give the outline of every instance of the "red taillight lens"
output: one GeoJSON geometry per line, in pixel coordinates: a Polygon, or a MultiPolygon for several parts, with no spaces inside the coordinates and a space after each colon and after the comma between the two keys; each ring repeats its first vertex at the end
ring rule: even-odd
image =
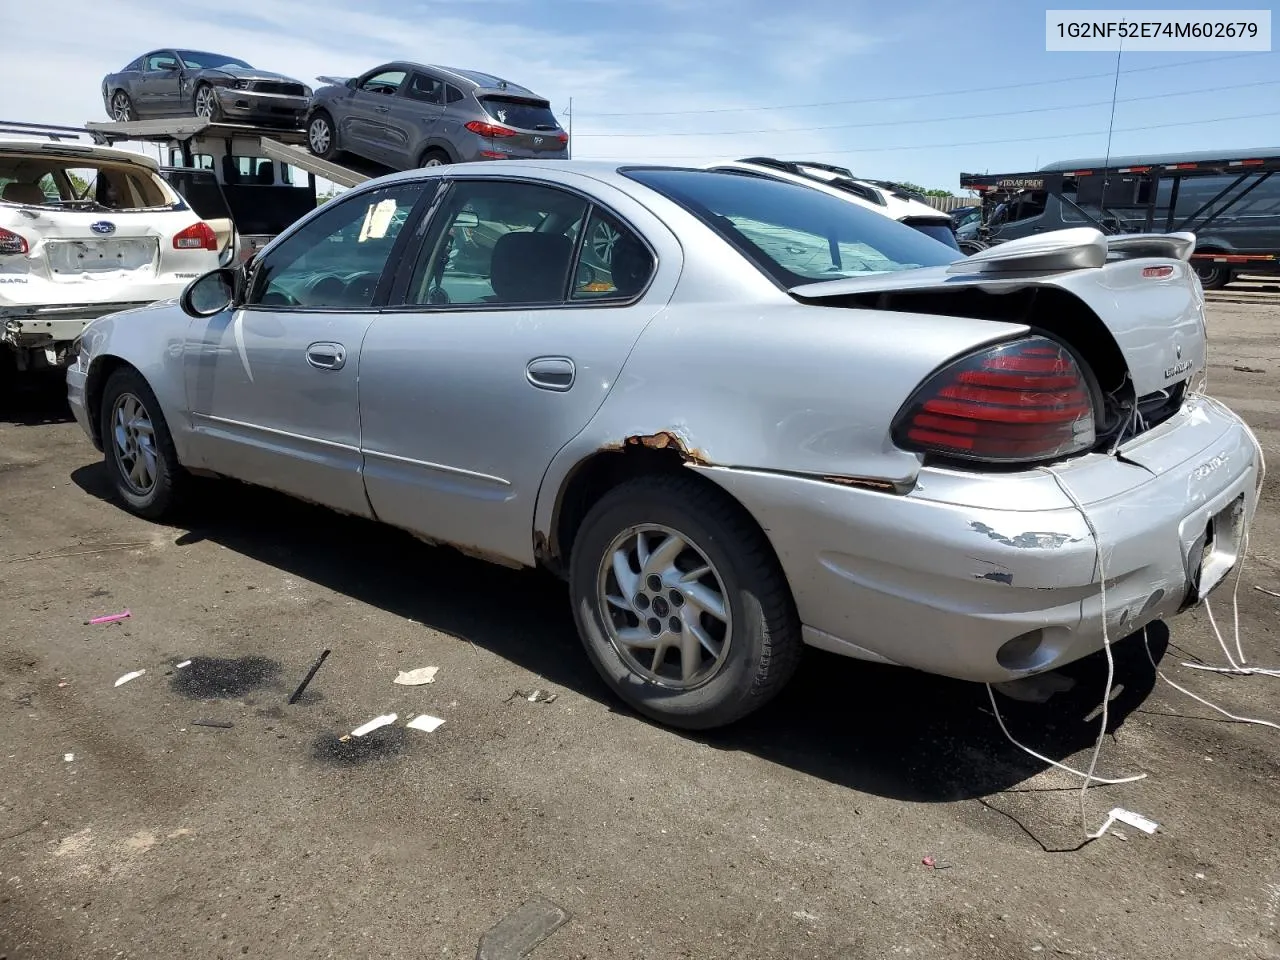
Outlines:
{"type": "Polygon", "coordinates": [[[25,237],[0,227],[0,255],[23,255],[29,253],[29,246],[25,237]]]}
{"type": "Polygon", "coordinates": [[[563,145],[567,145],[569,141],[569,135],[565,132],[560,132],[557,137],[558,141],[563,145]]]}
{"type": "Polygon", "coordinates": [[[958,459],[1008,463],[1043,461],[1086,450],[1095,443],[1095,424],[1092,394],[1079,366],[1067,348],[1045,337],[1030,337],[967,356],[940,371],[927,381],[904,407],[893,426],[894,441],[903,448],[958,459]]]}
{"type": "Polygon", "coordinates": [[[465,125],[468,130],[481,136],[492,138],[503,138],[516,136],[516,132],[508,128],[502,126],[480,121],[471,121],[465,125]]]}
{"type": "Polygon", "coordinates": [[[175,235],[173,239],[173,248],[178,249],[203,249],[217,252],[218,248],[217,236],[209,225],[203,221],[199,221],[175,235]]]}

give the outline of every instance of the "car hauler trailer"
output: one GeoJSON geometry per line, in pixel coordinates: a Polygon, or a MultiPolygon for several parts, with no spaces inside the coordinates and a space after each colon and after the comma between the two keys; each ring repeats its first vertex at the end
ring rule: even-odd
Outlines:
{"type": "Polygon", "coordinates": [[[342,187],[352,187],[375,175],[313,156],[300,146],[306,138],[302,131],[265,130],[250,125],[212,122],[206,118],[178,118],[120,122],[90,122],[84,127],[96,142],[109,145],[125,142],[157,144],[168,153],[164,174],[203,217],[202,206],[211,211],[223,209],[236,226],[240,260],[246,259],[304,214],[315,208],[317,201],[316,178],[321,178],[342,187]]]}
{"type": "Polygon", "coordinates": [[[960,187],[981,193],[983,216],[977,228],[958,237],[962,250],[969,254],[990,245],[1033,234],[1072,227],[1093,226],[1109,234],[1182,231],[1195,233],[1198,241],[1192,259],[1204,287],[1211,289],[1226,285],[1237,272],[1280,275],[1280,175],[1280,147],[1226,153],[1222,151],[1154,155],[1053,163],[1035,172],[999,174],[960,174],[960,187]]]}

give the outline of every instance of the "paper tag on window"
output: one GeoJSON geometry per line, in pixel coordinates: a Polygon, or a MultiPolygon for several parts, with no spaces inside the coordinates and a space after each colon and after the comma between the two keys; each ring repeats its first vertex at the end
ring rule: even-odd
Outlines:
{"type": "Polygon", "coordinates": [[[383,239],[386,235],[397,206],[395,199],[389,198],[381,201],[367,210],[365,220],[360,233],[359,242],[371,239],[383,239]]]}

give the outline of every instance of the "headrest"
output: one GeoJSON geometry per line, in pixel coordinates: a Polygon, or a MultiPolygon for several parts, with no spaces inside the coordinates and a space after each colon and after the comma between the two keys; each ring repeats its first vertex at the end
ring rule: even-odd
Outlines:
{"type": "Polygon", "coordinates": [[[491,264],[491,284],[499,302],[538,302],[558,301],[563,297],[570,260],[573,250],[573,243],[568,237],[557,234],[521,231],[504,234],[494,246],[491,264]]]}

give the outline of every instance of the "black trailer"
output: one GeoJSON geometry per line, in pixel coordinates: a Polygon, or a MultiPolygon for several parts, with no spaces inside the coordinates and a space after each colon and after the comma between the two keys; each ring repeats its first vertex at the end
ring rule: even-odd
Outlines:
{"type": "Polygon", "coordinates": [[[1109,234],[1187,231],[1197,234],[1197,246],[1192,258],[1204,287],[1223,287],[1237,272],[1280,275],[1280,175],[1280,147],[1227,153],[1221,151],[1059,162],[1033,172],[1001,174],[960,174],[960,187],[981,193],[982,220],[959,238],[961,249],[969,254],[992,244],[1052,230],[1090,225],[1109,234]]]}

